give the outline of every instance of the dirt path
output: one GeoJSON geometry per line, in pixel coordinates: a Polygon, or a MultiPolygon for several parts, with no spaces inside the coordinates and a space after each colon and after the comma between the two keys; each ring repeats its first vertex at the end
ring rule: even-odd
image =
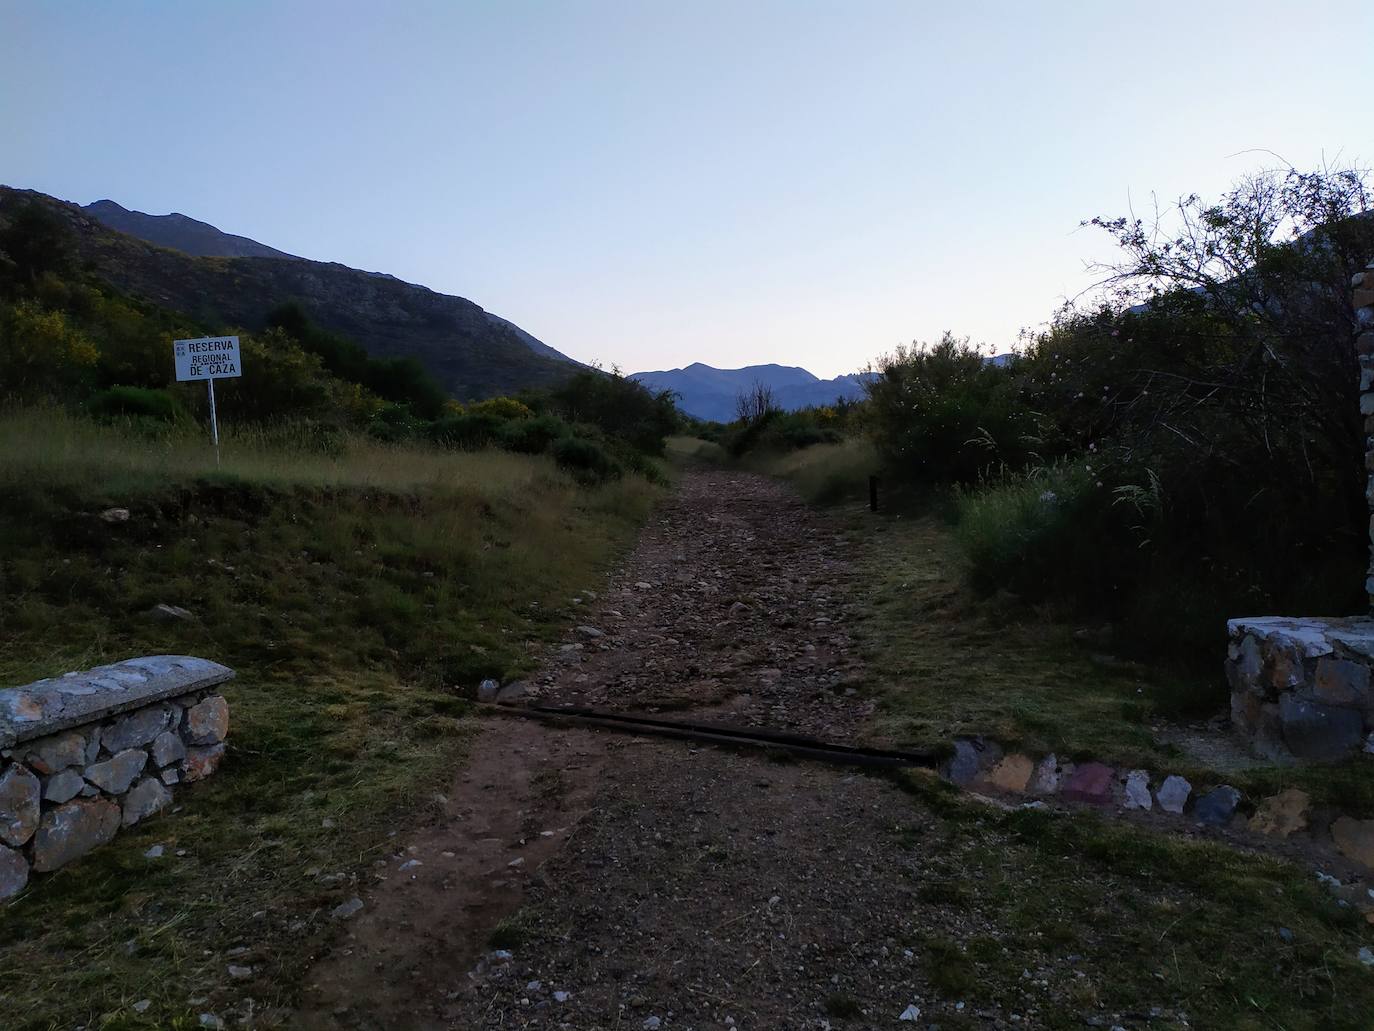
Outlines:
{"type": "MultiPolygon", "coordinates": [[[[401,835],[330,953],[311,970],[295,1025],[312,1029],[547,1029],[856,1031],[873,1028],[1191,1028],[1197,1005],[1238,1013],[1256,1002],[1227,995],[1238,963],[1256,983],[1301,992],[1311,975],[1289,957],[1309,915],[1278,901],[1255,923],[1256,906],[1309,886],[1256,880],[1260,868],[1233,869],[1234,856],[1171,853],[1098,833],[1095,821],[1064,826],[1037,812],[1010,831],[969,806],[952,813],[935,789],[915,800],[890,779],[830,766],[497,716],[488,720],[437,821],[401,835]],[[1088,851],[1104,859],[1082,874],[1088,851]]],[[[851,541],[841,526],[761,476],[712,471],[687,474],[603,592],[581,598],[578,623],[531,682],[530,695],[542,701],[641,711],[673,710],[844,741],[860,741],[873,712],[855,688],[864,673],[852,637],[859,599],[851,541]]],[[[1351,1026],[1332,1004],[1325,1026],[1351,1026]]]]}
{"type": "MultiPolygon", "coordinates": [[[[897,930],[879,916],[899,910],[890,879],[873,874],[911,860],[879,829],[910,816],[910,803],[883,782],[837,770],[664,742],[553,728],[511,717],[487,721],[472,760],[448,795],[442,820],[402,837],[334,952],[313,968],[299,1024],[312,1028],[608,1027],[658,1016],[665,1026],[720,1026],[728,1014],[784,1028],[839,992],[910,994],[910,962],[887,969],[871,965],[897,930]],[[508,945],[512,961],[491,960],[492,943],[508,945]],[[850,967],[839,983],[825,971],[850,967]]],[[[584,619],[532,683],[536,698],[641,711],[680,709],[728,715],[729,722],[790,728],[847,741],[870,711],[853,686],[861,668],[847,624],[853,610],[849,541],[841,530],[773,481],[744,473],[689,472],[604,592],[583,599],[584,619]]]]}

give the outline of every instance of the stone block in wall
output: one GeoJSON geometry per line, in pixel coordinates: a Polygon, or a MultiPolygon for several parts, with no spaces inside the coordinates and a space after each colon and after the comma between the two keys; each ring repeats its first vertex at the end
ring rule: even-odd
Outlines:
{"type": "Polygon", "coordinates": [[[220,696],[210,696],[185,711],[185,735],[189,744],[207,746],[218,744],[224,740],[228,731],[228,708],[225,699],[220,696]]]}
{"type": "Polygon", "coordinates": [[[114,795],[124,794],[147,764],[149,759],[148,753],[140,748],[129,748],[122,751],[108,759],[88,767],[84,772],[84,779],[109,794],[114,795]]]}
{"type": "Polygon", "coordinates": [[[1274,761],[1333,761],[1356,755],[1374,729],[1374,695],[1370,690],[1374,663],[1374,619],[1303,619],[1276,617],[1230,620],[1226,672],[1231,691],[1232,724],[1253,753],[1274,761]]]}
{"type": "Polygon", "coordinates": [[[41,785],[38,777],[22,765],[9,765],[0,776],[0,842],[12,846],[21,846],[31,838],[38,826],[41,809],[41,785]]]}
{"type": "Polygon", "coordinates": [[[212,689],[233,676],[232,671],[214,662],[185,656],[151,656],[0,691],[0,900],[14,895],[29,885],[31,873],[46,873],[74,861],[113,838],[121,827],[133,826],[170,806],[172,785],[201,779],[215,772],[223,758],[229,723],[228,702],[212,689]]]}
{"type": "Polygon", "coordinates": [[[35,872],[51,872],[79,858],[95,848],[112,840],[120,826],[121,812],[119,805],[111,799],[97,798],[71,801],[45,813],[34,839],[32,849],[32,867],[35,872]]]}

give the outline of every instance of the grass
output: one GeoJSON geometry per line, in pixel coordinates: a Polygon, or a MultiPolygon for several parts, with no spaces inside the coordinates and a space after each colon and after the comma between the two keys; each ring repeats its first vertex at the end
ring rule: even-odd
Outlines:
{"type": "Polygon", "coordinates": [[[1082,1027],[1087,1019],[1135,1026],[1120,1015],[1161,1009],[1151,1028],[1364,1029],[1374,1000],[1374,975],[1356,958],[1369,933],[1359,915],[1339,906],[1299,864],[1251,855],[1220,844],[1159,834],[1089,815],[1065,816],[1031,810],[1005,812],[974,803],[928,774],[902,774],[900,780],[930,817],[923,819],[919,837],[932,860],[923,877],[943,885],[936,893],[918,889],[923,917],[908,945],[920,953],[929,982],[946,1001],[967,1001],[969,1013],[991,1003],[1016,1012],[1038,1011],[1037,1027],[1082,1027]],[[1058,987],[1050,993],[1035,983],[1043,977],[1058,987]]]}
{"type": "Polygon", "coordinates": [[[946,747],[955,736],[981,734],[1034,756],[1052,752],[1065,759],[1096,759],[1119,766],[1182,774],[1201,787],[1229,782],[1254,799],[1291,787],[1304,788],[1318,804],[1330,804],[1355,815],[1374,815],[1374,781],[1362,761],[1328,766],[1281,767],[1257,766],[1222,771],[1157,740],[1155,727],[1224,712],[1228,697],[1221,670],[1224,653],[1218,653],[1214,678],[1201,678],[1097,655],[1074,640],[1074,627],[1056,620],[1053,612],[1027,608],[1011,597],[977,600],[964,584],[962,556],[951,528],[936,515],[886,514],[865,525],[872,534],[861,575],[871,589],[862,639],[879,705],[876,729],[900,743],[921,747],[946,747]]]}
{"type": "Polygon", "coordinates": [[[358,891],[356,877],[396,845],[390,834],[417,818],[458,766],[477,727],[468,716],[468,699],[483,676],[511,678],[533,667],[544,643],[560,635],[571,618],[570,596],[601,581],[661,492],[637,476],[587,490],[542,457],[397,448],[351,439],[338,454],[309,453],[281,434],[229,434],[218,470],[204,439],[104,427],[47,411],[0,415],[0,683],[13,684],[144,653],[188,653],[222,661],[239,672],[227,689],[232,721],[229,755],[218,777],[177,794],[180,812],[148,822],[0,907],[0,983],[5,984],[5,1028],[193,1026],[195,1017],[251,995],[261,1008],[287,1007],[336,904],[358,891]],[[256,980],[229,987],[225,952],[248,945],[256,980]],[[141,615],[159,601],[186,607],[196,618],[166,625],[141,615]],[[129,509],[127,523],[104,523],[97,514],[110,506],[129,509]],[[153,842],[167,849],[159,861],[142,858],[153,842]],[[144,997],[154,1004],[140,1017],[128,1007],[144,997]]]}
{"type": "Polygon", "coordinates": [[[737,464],[741,468],[786,480],[809,502],[820,505],[832,505],[860,497],[867,497],[869,476],[878,470],[877,454],[864,438],[851,437],[838,444],[817,444],[790,451],[750,451],[738,460],[732,459],[719,445],[693,437],[670,438],[668,454],[680,460],[719,465],[737,464]]]}

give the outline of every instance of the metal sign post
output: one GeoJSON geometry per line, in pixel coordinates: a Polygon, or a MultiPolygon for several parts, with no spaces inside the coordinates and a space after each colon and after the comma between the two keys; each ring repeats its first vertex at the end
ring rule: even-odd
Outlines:
{"type": "Polygon", "coordinates": [[[211,435],[218,467],[220,459],[214,380],[220,378],[236,378],[241,376],[241,363],[238,336],[174,340],[174,358],[177,382],[203,380],[207,382],[210,411],[211,435]]]}

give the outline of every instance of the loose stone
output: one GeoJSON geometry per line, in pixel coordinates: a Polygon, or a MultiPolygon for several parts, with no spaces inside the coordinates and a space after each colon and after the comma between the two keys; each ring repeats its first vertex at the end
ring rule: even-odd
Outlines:
{"type": "Polygon", "coordinates": [[[984,776],[984,782],[987,786],[1003,791],[1019,794],[1025,792],[1034,771],[1034,765],[1028,756],[1017,752],[1000,759],[984,776]]]}
{"type": "Polygon", "coordinates": [[[1125,783],[1125,809],[1151,810],[1152,806],[1152,799],[1149,784],[1149,773],[1141,769],[1128,772],[1125,783]]]}
{"type": "Polygon", "coordinates": [[[1164,781],[1156,792],[1156,798],[1161,809],[1167,812],[1175,814],[1182,814],[1190,797],[1192,788],[1189,781],[1179,775],[1169,775],[1164,781]]]}
{"type": "Polygon", "coordinates": [[[1343,815],[1332,824],[1331,833],[1333,841],[1341,853],[1367,867],[1374,868],[1374,820],[1357,820],[1343,815]]]}
{"type": "Polygon", "coordinates": [[[994,743],[972,738],[959,738],[954,743],[955,753],[945,767],[945,777],[958,786],[965,787],[972,783],[981,771],[995,763],[1002,755],[1001,748],[994,743]]]}
{"type": "Polygon", "coordinates": [[[1285,839],[1294,833],[1307,829],[1310,798],[1305,792],[1297,789],[1288,789],[1261,802],[1249,825],[1251,831],[1285,839]]]}
{"type": "Polygon", "coordinates": [[[1205,824],[1217,826],[1226,825],[1233,816],[1241,798],[1240,792],[1232,786],[1221,785],[1199,798],[1195,807],[1195,815],[1198,821],[1205,824]]]}
{"type": "Polygon", "coordinates": [[[1027,789],[1029,794],[1040,796],[1057,794],[1062,780],[1072,773],[1072,764],[1066,768],[1061,767],[1056,755],[1051,753],[1040,760],[1036,765],[1027,789]]]}
{"type": "Polygon", "coordinates": [[[354,897],[337,906],[332,912],[333,919],[340,920],[346,920],[351,918],[364,908],[364,903],[360,898],[354,897]]]}
{"type": "Polygon", "coordinates": [[[1112,787],[1115,774],[1110,767],[1098,762],[1090,762],[1078,766],[1064,786],[1062,794],[1065,799],[1096,804],[1109,804],[1112,800],[1112,787]]]}
{"type": "Polygon", "coordinates": [[[531,691],[530,685],[524,681],[514,681],[501,688],[494,700],[499,704],[506,705],[515,704],[524,700],[528,697],[531,691]]]}

